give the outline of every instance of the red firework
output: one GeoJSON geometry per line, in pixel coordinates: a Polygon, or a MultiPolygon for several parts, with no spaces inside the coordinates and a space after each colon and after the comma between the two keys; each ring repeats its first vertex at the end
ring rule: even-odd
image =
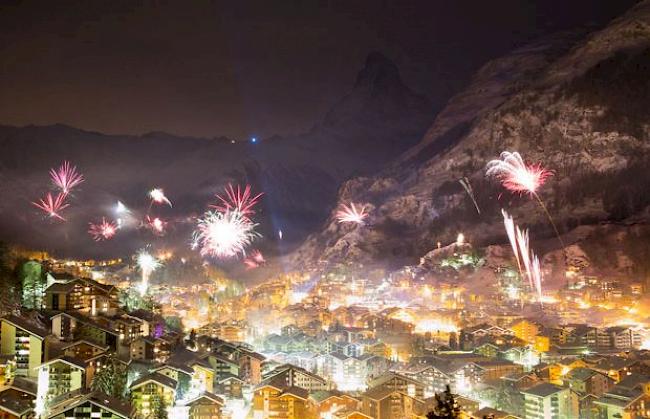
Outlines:
{"type": "Polygon", "coordinates": [[[532,195],[536,195],[538,190],[553,173],[545,168],[540,164],[526,164],[518,152],[506,152],[501,153],[500,159],[493,160],[488,163],[487,168],[486,175],[495,177],[499,180],[504,188],[514,193],[527,193],[532,195]]]}
{"type": "Polygon", "coordinates": [[[69,194],[73,188],[77,186],[84,181],[83,177],[77,170],[76,166],[72,166],[68,161],[64,161],[58,169],[51,168],[50,175],[52,181],[61,191],[65,195],[69,194]]]}
{"type": "Polygon", "coordinates": [[[65,201],[66,195],[62,193],[57,194],[55,198],[49,191],[46,196],[38,201],[31,202],[33,205],[40,209],[44,212],[51,218],[56,218],[62,221],[67,221],[58,213],[69,206],[65,201]]]}
{"type": "Polygon", "coordinates": [[[235,210],[245,217],[255,213],[254,207],[263,195],[263,192],[253,196],[251,192],[251,185],[246,185],[243,190],[239,185],[235,188],[230,184],[225,189],[225,196],[218,194],[215,195],[221,202],[215,205],[210,205],[210,207],[215,209],[220,212],[232,211],[235,210]]]}
{"type": "Polygon", "coordinates": [[[89,223],[89,227],[88,232],[92,237],[94,241],[110,240],[115,235],[117,231],[117,226],[115,222],[108,221],[103,217],[100,223],[89,223]]]}

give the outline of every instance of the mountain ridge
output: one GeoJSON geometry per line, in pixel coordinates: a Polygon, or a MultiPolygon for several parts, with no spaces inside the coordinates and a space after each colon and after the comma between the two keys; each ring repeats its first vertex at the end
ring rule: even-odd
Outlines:
{"type": "Polygon", "coordinates": [[[605,27],[584,36],[552,39],[546,48],[527,46],[488,63],[479,71],[467,89],[453,97],[438,115],[422,140],[401,155],[376,176],[359,177],[345,182],[339,190],[338,205],[349,202],[366,205],[370,213],[365,225],[357,226],[337,223],[333,211],[320,232],[311,235],[289,259],[295,265],[344,262],[377,263],[388,260],[412,263],[435,247],[436,242],[450,243],[460,231],[479,246],[505,240],[499,210],[505,208],[514,214],[517,221],[531,228],[537,240],[553,237],[552,230],[534,202],[524,197],[513,196],[485,177],[485,164],[505,150],[520,151],[528,162],[542,162],[556,174],[540,192],[563,231],[569,231],[577,225],[620,220],[633,216],[650,204],[641,191],[650,185],[650,181],[641,168],[649,157],[647,114],[649,86],[647,72],[650,68],[650,1],[644,1],[605,27]],[[472,185],[482,213],[477,213],[459,181],[467,177],[472,185]]]}

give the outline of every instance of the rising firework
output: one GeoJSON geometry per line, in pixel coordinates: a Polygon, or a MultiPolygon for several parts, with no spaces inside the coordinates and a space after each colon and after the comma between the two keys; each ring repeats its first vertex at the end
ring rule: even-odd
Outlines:
{"type": "Polygon", "coordinates": [[[60,193],[53,197],[51,193],[48,192],[46,196],[38,201],[32,202],[32,204],[40,209],[47,214],[50,218],[54,218],[58,219],[62,221],[67,221],[59,213],[70,205],[65,202],[66,195],[64,193],[60,193]]]}
{"type": "Polygon", "coordinates": [[[537,293],[538,300],[541,304],[543,298],[542,287],[542,275],[540,263],[539,259],[536,254],[531,253],[532,257],[531,270],[532,281],[534,285],[535,289],[537,293]]]}
{"type": "Polygon", "coordinates": [[[529,246],[529,239],[528,230],[523,230],[516,226],[516,231],[517,245],[522,263],[523,267],[529,282],[529,286],[533,286],[532,280],[531,269],[531,252],[529,246]]]}
{"type": "Polygon", "coordinates": [[[128,207],[120,201],[118,200],[115,206],[115,213],[118,215],[123,215],[130,214],[130,211],[128,207]]]}
{"type": "Polygon", "coordinates": [[[468,195],[472,201],[479,215],[481,214],[477,201],[476,201],[473,189],[467,177],[462,177],[464,178],[459,179],[459,182],[465,190],[468,195]]]}
{"type": "Polygon", "coordinates": [[[352,202],[349,205],[341,204],[340,209],[336,213],[336,217],[339,223],[350,223],[363,224],[365,219],[370,215],[366,211],[365,204],[359,208],[352,202]]]}
{"type": "Polygon", "coordinates": [[[161,267],[162,263],[144,249],[141,249],[136,256],[136,262],[141,272],[141,283],[139,287],[139,290],[142,296],[147,293],[150,275],[157,269],[161,267]]]}
{"type": "Polygon", "coordinates": [[[220,258],[230,258],[245,254],[246,249],[259,235],[255,230],[257,224],[253,223],[248,217],[236,210],[229,210],[224,212],[214,211],[209,211],[205,213],[203,217],[198,220],[197,227],[193,237],[193,248],[199,248],[202,256],[208,256],[220,258]]]}
{"type": "Polygon", "coordinates": [[[254,196],[251,192],[251,185],[246,185],[243,190],[239,185],[235,189],[230,183],[226,189],[225,187],[225,195],[216,195],[217,199],[221,202],[216,205],[209,206],[221,212],[232,211],[237,211],[245,216],[249,216],[255,213],[254,207],[259,201],[263,194],[262,192],[254,196]]]}
{"type": "Polygon", "coordinates": [[[97,241],[108,240],[112,238],[116,233],[118,228],[116,223],[111,221],[107,221],[103,216],[101,223],[89,223],[89,228],[88,233],[92,236],[93,240],[97,241]]]}
{"type": "Polygon", "coordinates": [[[486,172],[486,176],[495,178],[499,180],[504,188],[512,192],[522,194],[526,193],[534,197],[537,201],[547,217],[557,236],[562,248],[566,248],[561,237],[559,231],[548,210],[538,193],[539,189],[553,173],[538,164],[527,165],[519,153],[505,151],[501,153],[500,158],[488,162],[486,172]]]}
{"type": "Polygon", "coordinates": [[[77,172],[76,166],[72,166],[68,161],[64,161],[58,169],[51,168],[50,173],[50,177],[55,186],[60,190],[62,194],[66,195],[70,193],[72,189],[82,183],[84,180],[83,176],[77,172]]]}
{"type": "Polygon", "coordinates": [[[505,229],[516,260],[519,273],[522,275],[521,263],[518,250],[517,243],[516,229],[513,218],[504,210],[502,208],[502,214],[503,216],[505,229]]]}
{"type": "Polygon", "coordinates": [[[116,217],[116,225],[118,229],[120,229],[126,226],[131,224],[133,222],[133,218],[131,214],[131,211],[125,204],[118,200],[113,210],[116,217]]]}
{"type": "Polygon", "coordinates": [[[148,194],[152,201],[152,203],[160,204],[164,203],[172,207],[172,203],[171,202],[165,195],[163,189],[159,188],[155,188],[150,191],[149,192],[148,194]]]}
{"type": "Polygon", "coordinates": [[[511,216],[503,210],[504,223],[518,266],[520,274],[526,276],[528,280],[531,289],[535,289],[540,304],[542,300],[542,276],[539,258],[535,254],[530,248],[529,234],[527,230],[523,230],[515,224],[511,216]]]}

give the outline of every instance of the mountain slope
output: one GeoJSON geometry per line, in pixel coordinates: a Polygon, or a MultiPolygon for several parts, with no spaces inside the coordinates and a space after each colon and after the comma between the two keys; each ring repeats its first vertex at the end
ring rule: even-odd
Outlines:
{"type": "Polygon", "coordinates": [[[292,256],[292,261],[302,264],[319,261],[412,262],[434,247],[437,242],[450,243],[461,230],[472,242],[480,245],[504,241],[499,209],[506,208],[514,214],[517,221],[530,227],[537,239],[552,237],[553,233],[536,203],[527,197],[512,196],[495,183],[485,179],[485,164],[505,150],[520,151],[529,162],[541,162],[556,173],[540,193],[561,229],[567,231],[580,224],[622,220],[640,213],[650,202],[645,192],[650,186],[650,177],[644,169],[649,161],[650,78],[650,2],[644,1],[606,27],[576,40],[576,34],[567,34],[540,41],[489,63],[480,70],[467,90],[453,98],[418,144],[408,150],[377,176],[356,178],[345,183],[339,191],[339,203],[354,202],[367,204],[370,214],[365,226],[339,225],[331,214],[322,232],[312,235],[292,256]],[[479,215],[458,180],[463,177],[470,179],[481,211],[479,215]]]}

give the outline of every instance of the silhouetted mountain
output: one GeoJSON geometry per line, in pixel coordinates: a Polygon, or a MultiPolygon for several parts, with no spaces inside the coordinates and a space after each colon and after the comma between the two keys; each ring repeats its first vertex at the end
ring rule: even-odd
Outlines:
{"type": "Polygon", "coordinates": [[[258,219],[269,246],[273,245],[279,228],[283,230],[286,246],[299,241],[320,224],[336,201],[336,192],[342,181],[351,176],[375,172],[393,156],[387,150],[405,150],[417,142],[433,118],[430,102],[404,86],[394,64],[378,53],[371,53],[351,92],[331,109],[323,123],[318,123],[307,133],[289,137],[274,136],[254,143],[217,137],[211,139],[182,137],[160,132],[152,132],[139,136],[109,135],[81,130],[62,125],[16,127],[0,126],[0,180],[0,232],[4,238],[29,246],[46,248],[60,254],[102,255],[127,254],[137,247],[150,242],[177,247],[187,247],[193,222],[188,216],[200,214],[227,183],[252,183],[255,190],[265,192],[258,219]],[[111,207],[118,199],[131,207],[141,219],[149,209],[148,190],[161,186],[175,205],[172,209],[155,206],[150,210],[165,218],[176,220],[167,237],[157,238],[143,228],[122,233],[111,242],[93,243],[86,233],[87,222],[111,215],[111,207]],[[71,206],[63,212],[69,221],[63,224],[45,220],[30,203],[51,190],[48,169],[69,159],[87,178],[71,199],[71,206]]]}

